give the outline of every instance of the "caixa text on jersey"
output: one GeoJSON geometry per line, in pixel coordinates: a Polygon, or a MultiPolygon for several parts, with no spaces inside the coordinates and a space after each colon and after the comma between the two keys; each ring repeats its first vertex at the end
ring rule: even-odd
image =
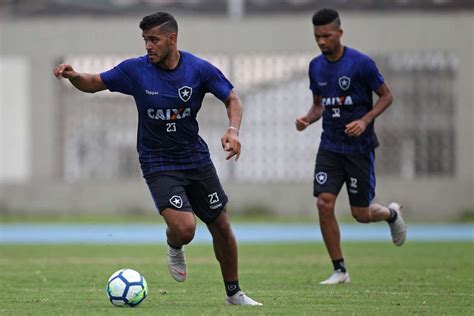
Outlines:
{"type": "Polygon", "coordinates": [[[161,120],[175,120],[182,119],[186,117],[191,116],[191,108],[187,108],[181,107],[182,108],[174,109],[160,109],[148,108],[147,112],[148,116],[152,119],[161,120]]]}

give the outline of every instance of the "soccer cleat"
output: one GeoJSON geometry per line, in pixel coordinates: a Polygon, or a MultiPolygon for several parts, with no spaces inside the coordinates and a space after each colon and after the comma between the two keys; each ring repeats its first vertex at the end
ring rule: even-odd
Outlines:
{"type": "Polygon", "coordinates": [[[168,247],[168,268],[171,275],[176,281],[181,282],[185,281],[187,276],[185,255],[183,246],[181,249],[175,249],[169,246],[168,247]]]}
{"type": "Polygon", "coordinates": [[[248,305],[256,306],[260,306],[264,305],[260,303],[255,301],[246,295],[243,291],[238,292],[232,296],[226,296],[226,304],[235,305],[248,305]]]}
{"type": "Polygon", "coordinates": [[[331,276],[327,279],[319,283],[319,284],[324,285],[330,285],[341,284],[350,283],[350,277],[348,272],[343,272],[340,270],[335,270],[331,276]]]}
{"type": "Polygon", "coordinates": [[[393,243],[397,246],[399,246],[403,245],[406,239],[407,231],[407,227],[404,221],[400,209],[401,211],[401,207],[397,202],[393,202],[388,205],[388,208],[396,212],[397,214],[397,218],[393,223],[389,223],[389,225],[391,233],[393,243]]]}

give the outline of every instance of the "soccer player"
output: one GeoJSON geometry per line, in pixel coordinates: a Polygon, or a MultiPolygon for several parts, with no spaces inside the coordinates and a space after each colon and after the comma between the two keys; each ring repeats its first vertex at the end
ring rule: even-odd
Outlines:
{"type": "Polygon", "coordinates": [[[168,266],[170,273],[175,280],[181,282],[186,279],[187,273],[184,246],[193,240],[196,227],[195,214],[206,224],[212,236],[215,255],[220,265],[226,291],[226,303],[237,305],[263,305],[246,296],[239,287],[237,246],[225,207],[228,201],[210,157],[208,146],[198,134],[198,123],[196,119],[206,93],[210,92],[225,104],[230,123],[221,140],[223,149],[228,152],[227,159],[239,158],[241,150],[239,131],[242,115],[242,104],[232,85],[216,67],[188,52],[177,49],[178,26],[174,16],[164,12],[159,12],[143,18],[140,24],[147,54],[143,56],[125,60],[113,69],[97,74],[78,73],[69,64],[60,64],[53,70],[56,77],[69,79],[72,85],[81,91],[92,93],[106,89],[133,96],[138,112],[138,126],[137,149],[142,172],[158,210],[167,224],[168,266]]]}
{"type": "Polygon", "coordinates": [[[405,242],[407,229],[401,214],[399,204],[392,202],[386,207],[372,202],[375,194],[374,151],[378,144],[374,130],[374,121],[392,102],[391,91],[371,58],[354,49],[341,45],[341,38],[343,32],[338,12],[332,9],[322,9],[314,14],[312,18],[315,40],[322,53],[311,61],[309,66],[310,88],[313,93],[313,103],[307,114],[296,119],[295,125],[298,131],[303,131],[311,124],[323,117],[323,131],[316,159],[314,178],[314,195],[317,199],[320,226],[323,238],[335,270],[330,277],[319,283],[329,285],[350,282],[350,276],[346,269],[340,245],[340,231],[335,215],[335,204],[337,196],[345,182],[349,198],[352,215],[358,222],[365,223],[384,221],[388,222],[394,244],[400,246],[405,242]],[[372,92],[376,93],[378,98],[374,105],[372,99],[372,92]]]}

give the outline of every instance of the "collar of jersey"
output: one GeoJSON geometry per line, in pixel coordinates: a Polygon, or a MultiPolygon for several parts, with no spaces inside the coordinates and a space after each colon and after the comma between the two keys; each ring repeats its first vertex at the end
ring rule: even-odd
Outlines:
{"type": "Polygon", "coordinates": [[[179,55],[180,55],[178,63],[176,67],[172,69],[165,69],[158,66],[154,66],[158,69],[162,71],[169,72],[173,72],[179,69],[182,63],[182,61],[184,57],[184,55],[182,51],[179,51],[179,55]]]}
{"type": "Polygon", "coordinates": [[[328,63],[333,64],[337,63],[343,59],[346,54],[347,48],[346,46],[343,46],[343,53],[339,59],[335,61],[331,61],[326,58],[326,56],[324,56],[325,59],[328,63]]]}

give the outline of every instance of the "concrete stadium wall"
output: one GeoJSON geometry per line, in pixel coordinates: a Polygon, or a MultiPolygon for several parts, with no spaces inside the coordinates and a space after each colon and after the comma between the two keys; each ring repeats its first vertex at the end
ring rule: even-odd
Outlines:
{"type": "MultiPolygon", "coordinates": [[[[61,181],[59,102],[56,97],[60,86],[51,71],[62,56],[73,54],[102,55],[141,55],[144,51],[138,23],[142,16],[113,18],[75,18],[1,19],[0,24],[0,58],[13,58],[27,60],[24,64],[30,69],[26,84],[8,85],[8,91],[3,87],[0,108],[1,117],[0,152],[2,158],[7,156],[11,142],[5,141],[19,134],[23,156],[31,154],[26,164],[22,163],[22,173],[1,171],[17,169],[20,161],[13,159],[2,159],[0,169],[0,212],[12,211],[25,212],[73,212],[86,211],[119,212],[149,210],[154,208],[145,185],[140,179],[123,183],[94,183],[68,184],[61,181]],[[24,120],[17,118],[19,130],[4,128],[5,117],[19,116],[11,100],[18,98],[18,107],[24,108],[27,101],[24,120]],[[21,136],[28,132],[30,137],[21,136]],[[8,178],[5,174],[16,176],[8,178]]],[[[460,62],[456,84],[457,107],[457,174],[451,178],[430,177],[412,181],[390,178],[378,178],[377,200],[385,204],[393,199],[406,203],[409,216],[420,218],[443,218],[455,216],[465,209],[474,207],[473,83],[473,45],[474,12],[441,14],[427,13],[399,13],[387,14],[342,12],[345,44],[366,52],[446,51],[455,55],[460,62]]],[[[221,17],[176,15],[180,26],[179,48],[198,53],[218,53],[235,54],[241,52],[272,51],[318,51],[314,42],[310,20],[311,12],[306,15],[251,17],[239,21],[221,17]]],[[[249,207],[262,206],[280,214],[309,214],[315,211],[315,201],[311,194],[312,178],[306,183],[245,184],[239,183],[226,183],[225,187],[231,198],[231,207],[237,211],[242,211],[249,207]]],[[[347,212],[347,198],[344,192],[337,206],[339,212],[347,212]]],[[[5,71],[0,71],[2,82],[19,79],[5,71]]]]}

